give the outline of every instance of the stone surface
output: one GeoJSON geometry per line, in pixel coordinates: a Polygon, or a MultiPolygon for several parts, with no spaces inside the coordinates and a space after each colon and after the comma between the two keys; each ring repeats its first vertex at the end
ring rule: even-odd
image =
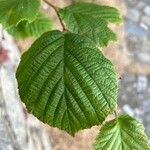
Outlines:
{"type": "Polygon", "coordinates": [[[126,17],[131,20],[132,18],[132,21],[137,22],[139,21],[140,15],[139,11],[135,9],[129,9],[128,12],[128,14],[131,14],[126,17]]]}
{"type": "Polygon", "coordinates": [[[129,7],[134,7],[136,4],[137,6],[138,0],[126,0],[127,4],[131,6],[129,7]]]}
{"type": "Polygon", "coordinates": [[[125,18],[125,29],[127,44],[127,48],[129,51],[129,56],[131,64],[130,65],[126,67],[126,72],[122,77],[120,84],[119,100],[122,112],[130,114],[131,116],[135,116],[137,119],[143,123],[146,129],[146,133],[148,134],[150,139],[150,125],[149,127],[150,121],[150,68],[150,15],[150,0],[138,0],[136,1],[128,0],[126,1],[125,1],[127,9],[127,14],[125,18]],[[139,17],[135,17],[137,16],[137,13],[139,17]]]}
{"type": "Polygon", "coordinates": [[[140,10],[140,11],[144,9],[146,5],[146,3],[140,0],[137,5],[133,6],[138,10],[140,10]]]}
{"type": "Polygon", "coordinates": [[[146,64],[146,63],[150,64],[150,51],[146,52],[148,51],[144,52],[141,52],[137,53],[137,60],[142,63],[146,64]]]}
{"type": "Polygon", "coordinates": [[[149,124],[150,118],[150,81],[150,76],[141,75],[137,75],[127,74],[123,76],[121,81],[120,84],[119,101],[121,109],[122,112],[127,113],[132,116],[134,116],[140,121],[143,123],[146,129],[146,132],[149,136],[150,138],[150,128],[149,124]]]}
{"type": "Polygon", "coordinates": [[[146,16],[143,16],[141,19],[141,23],[142,23],[150,28],[150,17],[146,16]]]}
{"type": "Polygon", "coordinates": [[[150,16],[150,6],[146,6],[144,9],[144,13],[148,16],[150,16]]]}
{"type": "Polygon", "coordinates": [[[126,2],[127,12],[127,14],[125,18],[125,29],[126,33],[127,45],[130,55],[131,64],[127,67],[127,70],[130,72],[142,73],[143,74],[150,72],[149,69],[148,65],[150,65],[150,22],[150,15],[149,17],[150,11],[150,1],[148,0],[139,0],[136,2],[132,2],[129,0],[124,2],[126,2]],[[140,17],[135,17],[138,16],[140,17]]]}

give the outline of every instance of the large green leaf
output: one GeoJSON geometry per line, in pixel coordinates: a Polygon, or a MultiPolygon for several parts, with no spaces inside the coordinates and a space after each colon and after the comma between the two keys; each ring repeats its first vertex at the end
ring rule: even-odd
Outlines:
{"type": "Polygon", "coordinates": [[[28,20],[30,22],[32,21],[37,17],[40,5],[40,0],[0,0],[0,23],[6,27],[8,27],[12,25],[16,25],[22,20],[28,20]]]}
{"type": "Polygon", "coordinates": [[[46,33],[42,35],[22,57],[16,74],[18,82],[19,91],[21,99],[25,103],[28,110],[41,120],[46,123],[52,126],[57,127],[66,131],[73,136],[78,130],[90,127],[102,123],[106,117],[116,108],[117,87],[116,76],[113,66],[110,61],[106,59],[100,51],[95,47],[93,42],[86,38],[79,35],[74,34],[70,33],[63,33],[59,31],[52,31],[46,33]]]}
{"type": "Polygon", "coordinates": [[[118,10],[112,7],[106,6],[102,6],[94,4],[88,3],[77,3],[77,4],[69,6],[65,8],[60,10],[60,14],[66,25],[69,30],[70,31],[76,33],[82,34],[90,38],[97,44],[101,47],[104,47],[108,45],[109,41],[115,41],[118,39],[117,38],[114,32],[112,32],[108,25],[109,22],[116,24],[120,24],[122,21],[118,10]]]}
{"type": "Polygon", "coordinates": [[[17,39],[24,39],[31,36],[36,38],[41,36],[44,32],[50,31],[52,28],[52,22],[47,16],[40,14],[39,14],[36,19],[32,22],[30,23],[27,21],[21,21],[17,26],[13,26],[7,29],[7,31],[11,34],[17,39]]]}
{"type": "Polygon", "coordinates": [[[115,120],[109,122],[104,125],[100,131],[100,132],[97,138],[96,142],[94,146],[94,150],[150,150],[150,148],[148,144],[148,139],[145,133],[144,132],[144,128],[142,124],[137,121],[133,118],[127,115],[123,115],[121,116],[115,120]]]}

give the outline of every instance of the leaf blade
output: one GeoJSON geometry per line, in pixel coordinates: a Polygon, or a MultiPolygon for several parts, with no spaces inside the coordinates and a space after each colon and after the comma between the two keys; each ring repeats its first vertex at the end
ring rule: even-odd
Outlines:
{"type": "Polygon", "coordinates": [[[24,39],[30,37],[36,38],[40,37],[43,33],[51,30],[52,28],[52,21],[46,16],[42,14],[39,14],[36,19],[32,22],[29,23],[28,21],[21,21],[17,26],[13,26],[7,29],[7,31],[17,39],[24,39]]]}
{"type": "Polygon", "coordinates": [[[16,74],[18,82],[19,88],[19,92],[22,100],[26,105],[29,111],[33,113],[37,117],[44,122],[52,126],[57,127],[68,132],[69,134],[74,135],[78,130],[88,128],[98,124],[102,123],[107,116],[109,114],[116,108],[117,90],[116,74],[115,73],[114,68],[110,61],[106,59],[100,51],[95,47],[93,42],[86,38],[75,34],[67,33],[62,33],[59,31],[54,31],[43,34],[33,45],[22,57],[22,59],[16,74]]]}
{"type": "Polygon", "coordinates": [[[111,121],[105,124],[102,128],[99,135],[98,136],[96,142],[94,146],[94,150],[108,149],[119,150],[130,150],[134,149],[139,150],[149,150],[150,148],[148,144],[148,139],[145,133],[144,132],[144,128],[142,124],[137,121],[133,118],[127,115],[122,115],[116,120],[111,121]]]}
{"type": "Polygon", "coordinates": [[[64,21],[66,25],[69,30],[70,31],[74,33],[78,33],[86,36],[93,40],[98,46],[102,47],[106,47],[110,41],[115,41],[118,39],[117,38],[114,32],[109,29],[108,24],[109,23],[113,23],[117,25],[121,23],[122,21],[120,14],[118,10],[112,7],[107,6],[103,6],[89,3],[78,3],[73,5],[72,5],[60,10],[60,12],[59,12],[61,17],[64,21]]]}
{"type": "Polygon", "coordinates": [[[38,0],[31,1],[29,0],[13,0],[9,1],[5,0],[0,0],[0,22],[3,26],[7,28],[8,27],[12,26],[13,25],[17,25],[20,21],[25,20],[29,21],[30,22],[31,22],[37,17],[40,5],[40,1],[38,0]]]}

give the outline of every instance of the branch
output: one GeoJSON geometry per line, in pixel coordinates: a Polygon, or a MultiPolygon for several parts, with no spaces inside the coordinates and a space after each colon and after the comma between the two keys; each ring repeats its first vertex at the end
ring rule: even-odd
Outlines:
{"type": "Polygon", "coordinates": [[[75,4],[76,2],[76,0],[70,0],[71,2],[71,4],[75,4]]]}
{"type": "Polygon", "coordinates": [[[61,9],[55,6],[50,2],[48,1],[50,0],[43,0],[44,2],[54,9],[57,15],[61,25],[63,29],[63,31],[67,31],[67,30],[60,16],[59,11],[61,9]]]}

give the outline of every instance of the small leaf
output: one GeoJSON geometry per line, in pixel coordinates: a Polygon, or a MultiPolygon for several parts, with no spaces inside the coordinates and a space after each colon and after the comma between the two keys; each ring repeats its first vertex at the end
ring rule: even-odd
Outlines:
{"type": "Polygon", "coordinates": [[[122,115],[116,120],[111,121],[107,123],[102,127],[98,136],[96,142],[94,146],[94,150],[150,150],[150,148],[148,144],[148,139],[145,133],[144,132],[144,128],[142,124],[137,121],[133,118],[127,115],[122,115]]]}
{"type": "Polygon", "coordinates": [[[93,42],[89,39],[79,35],[68,33],[63,33],[59,31],[52,31],[46,33],[42,35],[22,57],[16,74],[18,82],[19,91],[21,99],[25,103],[28,110],[34,115],[42,121],[54,127],[57,127],[68,132],[69,134],[74,135],[78,130],[88,128],[98,124],[102,123],[107,116],[116,108],[117,102],[117,88],[116,75],[113,66],[110,61],[106,59],[100,51],[95,46],[93,42]]]}
{"type": "Polygon", "coordinates": [[[40,37],[43,33],[51,30],[52,28],[52,22],[48,17],[41,14],[34,20],[34,21],[30,23],[27,21],[21,21],[17,26],[13,26],[10,28],[6,30],[17,39],[23,39],[27,38],[31,36],[35,38],[36,38],[40,37]]]}
{"type": "Polygon", "coordinates": [[[25,20],[31,22],[37,17],[39,10],[40,4],[40,0],[0,0],[0,22],[4,27],[8,27],[13,25],[17,25],[20,21],[25,20]]]}
{"type": "Polygon", "coordinates": [[[21,21],[17,26],[11,26],[10,28],[6,29],[9,34],[11,34],[14,38],[19,39],[24,39],[28,37],[29,37],[29,35],[26,30],[26,24],[29,22],[25,21],[21,21]]]}
{"type": "Polygon", "coordinates": [[[119,24],[123,21],[122,20],[120,16],[119,11],[115,8],[107,6],[103,6],[90,3],[79,3],[72,5],[60,10],[60,14],[62,19],[63,19],[66,24],[66,25],[69,30],[70,31],[74,33],[78,33],[86,36],[92,39],[98,46],[103,47],[107,46],[110,40],[111,41],[115,41],[118,39],[117,38],[114,32],[109,29],[108,25],[109,21],[110,23],[119,24]]]}
{"type": "Polygon", "coordinates": [[[41,14],[36,18],[36,20],[31,23],[26,24],[26,30],[29,35],[35,37],[35,38],[40,37],[43,33],[51,30],[52,28],[52,22],[48,17],[41,14]]]}

